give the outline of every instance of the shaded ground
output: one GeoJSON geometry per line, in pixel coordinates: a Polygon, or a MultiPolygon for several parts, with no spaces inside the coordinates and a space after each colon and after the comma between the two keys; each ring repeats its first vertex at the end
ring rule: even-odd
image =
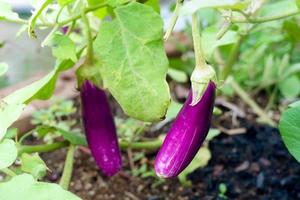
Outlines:
{"type": "MultiPolygon", "coordinates": [[[[200,199],[218,199],[218,186],[222,183],[226,184],[228,190],[226,194],[229,199],[264,199],[285,200],[300,199],[300,166],[288,153],[282,142],[277,130],[266,126],[259,126],[245,125],[247,129],[247,133],[242,135],[230,136],[223,134],[219,136],[210,142],[210,148],[212,152],[212,158],[206,167],[193,172],[189,177],[193,184],[193,188],[185,188],[180,185],[177,179],[167,181],[155,187],[152,184],[158,181],[153,178],[148,178],[144,179],[130,176],[126,155],[124,153],[124,167],[122,172],[113,178],[106,178],[100,173],[91,157],[87,154],[81,151],[77,151],[73,177],[71,185],[71,190],[85,200],[103,200],[110,199],[123,200],[130,199],[134,200],[138,199],[155,200],[164,199],[168,200],[179,199],[193,200],[200,199]]],[[[43,156],[50,169],[59,169],[48,176],[49,181],[57,181],[62,169],[62,162],[65,158],[65,151],[57,151],[43,156]]],[[[148,155],[149,163],[153,162],[154,155],[148,155]]]]}

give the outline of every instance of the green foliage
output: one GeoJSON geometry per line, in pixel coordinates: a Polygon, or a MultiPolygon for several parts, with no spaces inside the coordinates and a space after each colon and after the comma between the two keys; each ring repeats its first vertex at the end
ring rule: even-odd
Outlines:
{"type": "Polygon", "coordinates": [[[6,73],[8,69],[8,65],[5,63],[1,62],[0,65],[0,76],[2,76],[6,73]]]}
{"type": "Polygon", "coordinates": [[[16,145],[14,141],[10,139],[4,139],[0,144],[0,170],[8,167],[13,164],[17,157],[17,150],[16,145]]]}
{"type": "Polygon", "coordinates": [[[279,127],[282,138],[284,142],[284,143],[289,151],[299,163],[300,161],[300,110],[299,101],[296,106],[296,104],[292,107],[283,112],[282,116],[280,120],[279,127]]]}
{"type": "Polygon", "coordinates": [[[80,198],[69,192],[62,189],[59,185],[51,183],[41,182],[37,182],[34,177],[28,174],[22,174],[12,178],[12,179],[6,182],[0,183],[0,199],[3,200],[45,200],[80,200],[80,198]]]}
{"type": "Polygon", "coordinates": [[[56,98],[53,103],[48,109],[44,109],[34,112],[32,122],[36,126],[37,124],[36,131],[39,137],[44,139],[46,142],[51,143],[57,137],[61,136],[72,144],[75,145],[86,145],[86,140],[83,134],[79,133],[78,130],[72,130],[72,127],[76,124],[76,120],[72,119],[72,114],[76,113],[76,108],[73,101],[69,100],[65,100],[58,98],[56,98]]]}
{"type": "Polygon", "coordinates": [[[0,21],[3,20],[10,20],[15,21],[13,20],[18,20],[20,19],[17,13],[13,12],[11,7],[10,4],[4,2],[0,2],[0,21]]]}
{"type": "Polygon", "coordinates": [[[20,161],[21,159],[21,170],[24,172],[31,174],[35,179],[39,179],[43,178],[46,174],[47,166],[37,153],[32,155],[25,153],[24,152],[21,156],[20,161]]]}
{"type": "Polygon", "coordinates": [[[100,60],[99,65],[104,84],[120,104],[123,109],[129,116],[145,121],[156,121],[163,118],[169,105],[170,99],[169,89],[165,79],[168,66],[168,61],[163,47],[162,32],[162,21],[160,17],[154,10],[147,6],[137,3],[132,3],[115,9],[116,18],[112,21],[103,23],[95,43],[95,50],[100,60]],[[143,19],[142,21],[136,20],[138,17],[143,19]]]}
{"type": "Polygon", "coordinates": [[[78,61],[77,60],[75,45],[74,43],[68,36],[59,34],[56,34],[51,37],[51,39],[47,45],[48,45],[52,47],[52,52],[53,56],[57,58],[59,60],[67,60],[69,59],[73,61],[74,62],[78,61]]]}

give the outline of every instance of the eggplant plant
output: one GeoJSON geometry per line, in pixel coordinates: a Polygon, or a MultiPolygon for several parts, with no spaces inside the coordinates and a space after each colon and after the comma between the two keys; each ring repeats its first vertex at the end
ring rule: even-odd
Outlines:
{"type": "MultiPolygon", "coordinates": [[[[265,49],[262,41],[251,38],[251,33],[268,29],[267,22],[280,22],[280,27],[283,20],[292,18],[300,13],[298,0],[271,1],[239,0],[194,0],[188,1],[176,0],[175,8],[166,30],[160,12],[160,5],[158,0],[42,0],[32,2],[32,13],[29,18],[19,16],[8,3],[0,1],[0,22],[20,24],[18,35],[27,33],[30,40],[42,38],[41,47],[51,49],[52,55],[56,60],[52,70],[42,78],[0,99],[0,170],[5,176],[5,180],[0,182],[0,199],[11,200],[57,200],[64,199],[73,200],[81,198],[68,191],[72,177],[74,159],[78,147],[88,147],[102,173],[110,177],[122,170],[122,161],[121,150],[125,150],[129,156],[132,150],[159,150],[155,160],[154,169],[158,177],[163,178],[178,177],[190,165],[202,146],[209,131],[211,122],[216,95],[225,91],[227,86],[243,99],[259,117],[262,121],[272,126],[278,125],[251,97],[249,93],[243,89],[244,85],[254,85],[260,89],[274,89],[273,94],[278,94],[277,89],[287,97],[296,98],[300,94],[299,85],[299,64],[286,67],[286,61],[291,57],[285,56],[280,62],[273,57],[273,43],[279,40],[286,44],[286,40],[281,40],[282,35],[273,38],[268,35],[260,38],[266,39],[271,50],[266,68],[258,71],[264,73],[262,86],[258,87],[260,83],[251,79],[257,75],[256,68],[244,68],[247,59],[251,60],[251,66],[257,64],[256,59],[264,53],[265,49]],[[73,129],[75,125],[80,126],[80,122],[66,126],[56,123],[67,115],[56,116],[48,121],[39,120],[36,127],[27,133],[18,133],[11,128],[25,111],[26,107],[36,100],[47,100],[53,96],[60,73],[70,70],[77,79],[76,89],[81,98],[82,134],[73,129]],[[186,80],[186,71],[190,78],[189,95],[174,121],[164,140],[156,138],[138,141],[133,139],[127,140],[118,137],[120,129],[116,129],[108,98],[114,98],[126,116],[147,123],[161,123],[165,119],[170,108],[171,96],[167,76],[176,76],[175,71],[184,71],[184,78],[179,80],[186,80]],[[193,42],[192,57],[190,51],[183,55],[176,70],[176,62],[170,62],[163,44],[171,37],[178,18],[191,18],[191,30],[193,42]],[[67,147],[65,164],[58,184],[42,182],[47,170],[47,166],[38,153],[46,153],[67,147]],[[41,138],[50,133],[54,133],[49,140],[40,141],[42,144],[30,145],[23,142],[28,136],[35,135],[41,138]],[[252,83],[241,79],[245,73],[239,74],[239,70],[249,72],[252,83]],[[272,70],[272,62],[278,63],[275,76],[272,70]],[[189,70],[185,62],[188,58],[192,64],[189,70]],[[285,91],[292,85],[296,88],[290,93],[285,91]],[[40,30],[46,31],[48,35],[43,38],[40,30]],[[279,77],[277,81],[270,81],[271,77],[279,77]],[[23,188],[19,192],[15,192],[14,188],[23,188]],[[215,24],[210,22],[216,19],[215,24]],[[216,90],[221,87],[221,91],[216,90]]],[[[299,149],[294,146],[300,142],[298,135],[289,135],[299,130],[294,112],[299,113],[299,107],[287,110],[280,123],[283,138],[289,150],[299,161],[299,149]],[[294,126],[290,128],[290,117],[294,126]]],[[[289,31],[289,36],[293,38],[293,44],[289,52],[297,54],[294,43],[300,39],[293,32],[289,31]]],[[[0,66],[0,77],[10,70],[9,65],[1,61],[0,66]]],[[[285,25],[290,31],[300,27],[292,22],[285,25]]],[[[128,156],[129,163],[134,167],[134,161],[128,156]]],[[[149,166],[143,165],[142,172],[146,171],[149,166]]],[[[53,113],[45,113],[47,117],[53,117],[53,113]]],[[[283,57],[282,52],[274,57],[283,57]]],[[[6,44],[1,42],[0,48],[6,44]]],[[[69,114],[74,114],[72,108],[69,114]]],[[[221,195],[225,196],[226,189],[221,195]]]]}

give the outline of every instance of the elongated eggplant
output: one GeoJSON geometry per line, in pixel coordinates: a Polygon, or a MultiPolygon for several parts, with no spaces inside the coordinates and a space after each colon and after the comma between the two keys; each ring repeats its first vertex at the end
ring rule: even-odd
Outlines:
{"type": "Polygon", "coordinates": [[[164,141],[155,161],[155,169],[156,173],[159,177],[168,178],[175,177],[181,173],[189,164],[192,160],[198,151],[205,139],[209,130],[214,104],[216,86],[215,86],[214,82],[210,81],[207,86],[204,93],[199,102],[194,105],[191,105],[192,101],[192,91],[190,91],[189,95],[184,105],[180,111],[164,141]]]}
{"type": "Polygon", "coordinates": [[[94,85],[94,84],[87,80],[82,83],[81,92],[82,110],[83,120],[87,141],[92,154],[97,164],[106,176],[112,176],[118,172],[121,168],[122,164],[121,155],[119,147],[118,142],[114,121],[105,92],[94,85]]]}

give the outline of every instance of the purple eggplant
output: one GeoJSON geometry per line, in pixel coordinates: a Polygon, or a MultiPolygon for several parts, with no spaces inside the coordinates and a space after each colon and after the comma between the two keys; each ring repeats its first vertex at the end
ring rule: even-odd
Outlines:
{"type": "Polygon", "coordinates": [[[214,82],[210,81],[207,86],[203,95],[198,103],[194,105],[191,105],[192,101],[192,91],[190,91],[189,95],[184,105],[180,111],[164,141],[155,161],[155,169],[156,173],[159,177],[168,178],[175,177],[181,173],[189,164],[193,159],[204,141],[206,137],[210,127],[210,123],[214,106],[215,94],[216,87],[214,82]]]}
{"type": "Polygon", "coordinates": [[[105,92],[97,87],[89,81],[85,80],[82,85],[81,90],[82,111],[83,119],[87,141],[92,154],[97,164],[106,176],[112,176],[120,170],[122,165],[122,161],[114,121],[105,92]]]}

